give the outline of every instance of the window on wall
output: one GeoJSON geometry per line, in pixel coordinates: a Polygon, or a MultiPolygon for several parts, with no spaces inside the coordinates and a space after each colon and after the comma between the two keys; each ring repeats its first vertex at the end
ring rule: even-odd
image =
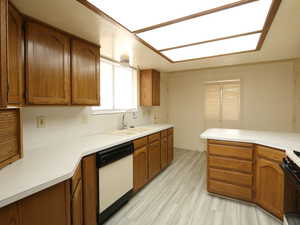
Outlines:
{"type": "Polygon", "coordinates": [[[100,65],[100,69],[101,79],[100,86],[101,106],[97,107],[92,107],[93,111],[104,112],[116,112],[128,110],[135,110],[137,107],[137,71],[128,67],[124,67],[112,62],[101,60],[100,65]]]}
{"type": "Polygon", "coordinates": [[[213,82],[206,83],[205,104],[205,115],[207,121],[215,121],[214,126],[219,127],[226,126],[230,126],[230,122],[240,121],[240,80],[231,81],[213,82]]]}

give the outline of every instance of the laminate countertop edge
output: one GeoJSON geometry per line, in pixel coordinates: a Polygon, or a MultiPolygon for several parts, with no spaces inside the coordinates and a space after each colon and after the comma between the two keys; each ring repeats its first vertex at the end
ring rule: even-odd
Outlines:
{"type": "Polygon", "coordinates": [[[135,135],[120,135],[112,134],[112,132],[91,134],[74,140],[65,140],[64,142],[54,143],[50,146],[44,147],[44,149],[36,150],[25,153],[24,158],[15,162],[0,170],[0,178],[1,182],[0,187],[0,208],[15,202],[64,181],[70,179],[74,174],[82,158],[108,148],[137,139],[169,128],[173,128],[175,126],[168,124],[152,124],[152,125],[141,126],[149,128],[147,131],[141,132],[135,135]]]}

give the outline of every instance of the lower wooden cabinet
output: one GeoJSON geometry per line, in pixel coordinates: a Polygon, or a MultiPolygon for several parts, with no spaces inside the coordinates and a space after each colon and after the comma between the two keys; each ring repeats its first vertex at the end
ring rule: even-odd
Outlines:
{"type": "Polygon", "coordinates": [[[13,204],[12,204],[1,209],[0,210],[0,224],[7,225],[19,225],[20,223],[19,208],[17,203],[13,204]]]}
{"type": "Polygon", "coordinates": [[[19,201],[20,225],[71,225],[70,212],[70,181],[65,181],[67,182],[60,183],[47,189],[37,193],[24,199],[19,201]]]}
{"type": "Polygon", "coordinates": [[[170,128],[168,131],[168,138],[167,136],[168,144],[168,152],[167,156],[168,164],[169,164],[173,161],[174,157],[174,146],[173,142],[174,144],[173,133],[173,128],[170,128]],[[169,131],[170,130],[172,131],[169,131]]]}
{"type": "Polygon", "coordinates": [[[139,149],[135,149],[133,156],[133,164],[134,176],[133,181],[134,179],[134,191],[136,191],[138,190],[145,185],[148,181],[148,151],[147,146],[145,146],[139,149]]]}
{"type": "Polygon", "coordinates": [[[160,140],[149,144],[148,151],[148,155],[149,161],[148,159],[149,173],[149,179],[151,179],[153,178],[160,172],[161,168],[161,144],[160,140]]]}
{"type": "Polygon", "coordinates": [[[83,208],[82,191],[82,182],[80,181],[77,186],[74,193],[73,192],[71,204],[72,220],[72,225],[83,225],[83,208]]]}
{"type": "MultiPolygon", "coordinates": [[[[282,219],[283,215],[283,209],[284,187],[284,174],[282,170],[279,165],[280,161],[271,160],[265,157],[261,157],[258,153],[257,155],[256,164],[256,202],[265,209],[269,212],[282,219]]],[[[284,157],[284,153],[274,149],[268,148],[267,151],[275,152],[275,154],[281,154],[281,159],[284,157]]],[[[258,147],[259,152],[260,147],[258,147]]]]}
{"type": "Polygon", "coordinates": [[[283,216],[284,181],[284,174],[279,165],[282,160],[285,156],[284,152],[280,150],[258,145],[253,145],[246,143],[208,140],[208,182],[207,186],[208,192],[214,193],[251,202],[255,203],[282,220],[283,216]]]}
{"type": "Polygon", "coordinates": [[[167,136],[163,137],[162,136],[161,143],[161,169],[165,168],[168,164],[168,140],[167,136]]]}

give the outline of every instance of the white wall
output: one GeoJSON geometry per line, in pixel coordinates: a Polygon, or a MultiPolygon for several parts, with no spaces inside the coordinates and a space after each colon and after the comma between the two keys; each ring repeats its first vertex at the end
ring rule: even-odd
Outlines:
{"type": "Polygon", "coordinates": [[[279,131],[294,131],[295,121],[294,122],[295,108],[295,66],[293,61],[280,62],[264,64],[249,65],[194,71],[172,73],[168,74],[168,116],[169,122],[175,125],[175,147],[196,150],[203,150],[205,145],[199,138],[200,133],[206,129],[205,125],[204,110],[204,82],[209,81],[233,79],[241,79],[241,123],[240,128],[245,129],[249,129],[279,131]]]}

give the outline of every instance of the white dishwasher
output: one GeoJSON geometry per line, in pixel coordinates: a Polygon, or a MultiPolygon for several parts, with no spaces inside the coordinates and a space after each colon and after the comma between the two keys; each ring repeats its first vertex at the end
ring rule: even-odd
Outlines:
{"type": "Polygon", "coordinates": [[[127,143],[123,144],[104,150],[97,153],[97,166],[99,174],[99,204],[98,223],[102,224],[108,219],[116,212],[126,203],[129,201],[133,193],[133,145],[132,141],[127,143]]]}

